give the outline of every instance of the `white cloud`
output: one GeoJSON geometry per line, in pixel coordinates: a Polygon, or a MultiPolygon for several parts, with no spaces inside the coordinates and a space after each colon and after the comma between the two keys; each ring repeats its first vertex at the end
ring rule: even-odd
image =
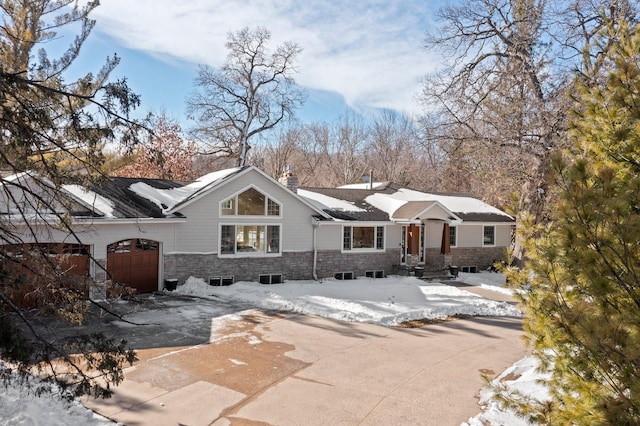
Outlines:
{"type": "Polygon", "coordinates": [[[288,40],[298,43],[303,49],[299,64],[298,82],[306,87],[340,93],[353,108],[386,107],[408,112],[417,111],[417,105],[414,98],[419,89],[422,77],[435,69],[436,61],[428,56],[421,45],[433,11],[427,2],[416,0],[402,0],[345,2],[326,0],[297,1],[293,0],[270,0],[230,1],[193,0],[186,2],[171,0],[108,0],[95,10],[96,30],[107,34],[129,48],[145,51],[157,56],[167,56],[216,67],[223,63],[226,56],[225,43],[228,33],[246,27],[264,26],[272,32],[272,47],[288,40]]]}

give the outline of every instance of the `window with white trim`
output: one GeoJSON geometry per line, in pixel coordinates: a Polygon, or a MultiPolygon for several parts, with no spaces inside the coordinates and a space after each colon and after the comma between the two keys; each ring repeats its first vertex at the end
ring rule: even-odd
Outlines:
{"type": "Polygon", "coordinates": [[[235,196],[234,198],[226,200],[221,203],[221,215],[235,215],[235,196]]]}
{"type": "Polygon", "coordinates": [[[364,251],[369,250],[384,250],[384,226],[343,226],[343,251],[355,251],[360,250],[364,251]]]}
{"type": "Polygon", "coordinates": [[[483,245],[486,246],[494,246],[495,244],[495,226],[483,226],[483,245]]]}
{"type": "Polygon", "coordinates": [[[280,243],[281,239],[280,230],[280,225],[230,224],[220,226],[220,255],[243,255],[280,254],[281,250],[280,243]]]}
{"type": "Polygon", "coordinates": [[[450,226],[449,229],[449,241],[450,247],[456,247],[457,243],[457,227],[455,226],[450,226]]]}
{"type": "Polygon", "coordinates": [[[252,187],[230,198],[225,200],[220,203],[220,215],[225,216],[280,216],[281,212],[281,205],[276,201],[261,192],[255,188],[252,187]]]}

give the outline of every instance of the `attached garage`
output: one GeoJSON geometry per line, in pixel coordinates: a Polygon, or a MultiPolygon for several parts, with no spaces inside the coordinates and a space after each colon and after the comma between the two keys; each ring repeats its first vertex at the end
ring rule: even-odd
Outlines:
{"type": "Polygon", "coordinates": [[[131,288],[135,289],[137,293],[150,293],[158,290],[159,272],[159,248],[160,244],[156,241],[141,239],[126,239],[108,245],[107,250],[107,271],[110,277],[121,284],[131,288]]]}
{"type": "MultiPolygon", "coordinates": [[[[37,263],[43,260],[37,256],[46,256],[59,265],[61,270],[69,275],[80,276],[89,276],[89,253],[90,247],[82,244],[62,243],[33,243],[31,244],[24,244],[4,245],[3,250],[7,255],[16,259],[24,259],[24,264],[18,263],[12,265],[21,270],[32,269],[37,270],[38,268],[33,266],[29,267],[28,263],[32,261],[37,263]]],[[[12,263],[7,263],[5,267],[11,267],[12,263]]]]}
{"type": "Polygon", "coordinates": [[[5,294],[18,306],[29,309],[39,307],[44,303],[50,303],[55,300],[55,293],[44,295],[35,289],[48,287],[52,276],[50,266],[54,266],[59,272],[64,274],[61,283],[67,287],[83,293],[88,297],[89,255],[90,247],[86,245],[69,243],[31,243],[25,244],[2,245],[2,250],[6,257],[0,261],[0,286],[5,294]],[[47,264],[46,257],[51,261],[51,265],[47,264]]]}

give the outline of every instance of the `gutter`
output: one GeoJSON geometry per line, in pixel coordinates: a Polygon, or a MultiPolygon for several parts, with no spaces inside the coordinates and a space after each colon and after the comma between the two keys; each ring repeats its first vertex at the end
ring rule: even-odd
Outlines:
{"type": "Polygon", "coordinates": [[[313,234],[313,243],[312,241],[313,249],[313,255],[312,272],[312,276],[315,281],[318,281],[317,270],[317,230],[319,226],[319,222],[314,218],[312,218],[313,234]]]}

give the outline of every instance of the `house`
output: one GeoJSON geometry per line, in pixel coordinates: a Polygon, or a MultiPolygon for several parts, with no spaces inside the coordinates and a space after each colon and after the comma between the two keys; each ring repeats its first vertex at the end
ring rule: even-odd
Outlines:
{"type": "MultiPolygon", "coordinates": [[[[348,185],[337,188],[306,188],[298,190],[298,194],[334,218],[331,225],[342,224],[341,234],[343,243],[341,253],[346,261],[351,253],[369,253],[375,250],[384,250],[393,261],[377,264],[387,271],[396,269],[395,265],[408,268],[419,266],[434,269],[455,265],[465,272],[475,272],[488,267],[497,259],[505,259],[506,249],[511,245],[515,224],[514,219],[500,210],[472,197],[434,194],[411,190],[390,182],[378,183],[348,185]],[[374,233],[379,237],[375,244],[360,240],[364,235],[369,240],[374,233]]],[[[336,236],[325,235],[328,239],[319,243],[321,249],[335,244],[336,236]]],[[[359,276],[363,270],[357,270],[359,276]]]]}
{"type": "MultiPolygon", "coordinates": [[[[0,216],[10,221],[23,242],[45,244],[54,252],[74,256],[80,260],[75,272],[90,275],[98,284],[112,278],[142,292],[158,291],[166,280],[184,281],[190,276],[202,277],[213,285],[243,280],[277,283],[287,279],[349,278],[363,275],[380,276],[420,265],[438,268],[453,264],[476,269],[485,268],[495,259],[502,259],[511,241],[514,218],[474,198],[430,194],[403,188],[391,183],[349,186],[338,188],[298,188],[295,176],[289,171],[278,182],[254,166],[211,172],[193,182],[147,179],[113,178],[89,188],[73,185],[62,186],[63,200],[52,204],[56,211],[27,215],[26,223],[16,212],[29,204],[27,194],[0,197],[0,216]],[[71,230],[46,219],[66,212],[71,218],[71,230]]],[[[3,193],[20,191],[21,186],[31,188],[46,181],[25,174],[2,179],[3,193]]],[[[40,193],[50,193],[45,184],[40,193]]]]}

